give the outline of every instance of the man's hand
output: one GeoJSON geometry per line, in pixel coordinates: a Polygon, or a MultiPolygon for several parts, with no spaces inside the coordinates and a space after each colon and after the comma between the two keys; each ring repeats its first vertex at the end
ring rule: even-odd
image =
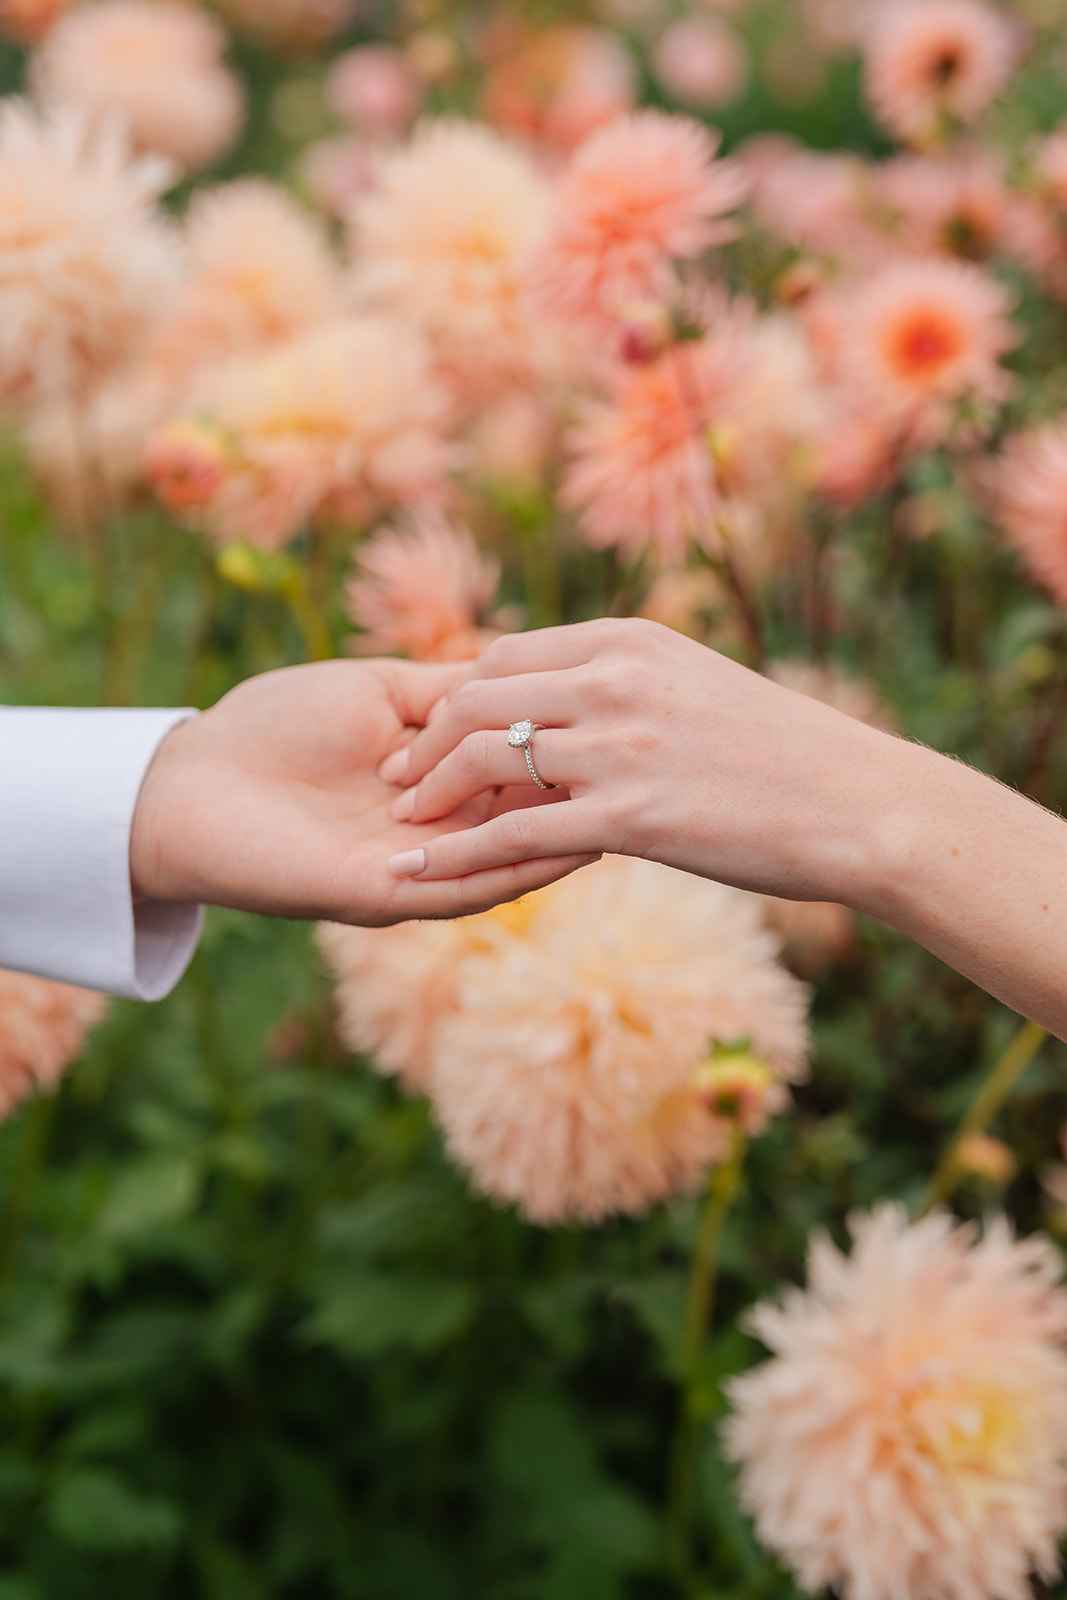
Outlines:
{"type": "Polygon", "coordinates": [[[377,767],[425,726],[431,707],[464,676],[464,666],[434,666],[382,659],[370,662],[333,661],[272,672],[244,682],[203,715],[179,726],[164,740],[145,777],[135,812],[130,848],[131,878],[136,898],[202,902],[273,915],[375,925],[405,920],[470,914],[544,885],[593,859],[593,854],[524,862],[445,881],[424,883],[398,878],[388,871],[389,859],[443,833],[482,823],[499,801],[485,797],[441,823],[419,828],[394,820],[389,810],[399,791],[377,778],[377,767]]]}

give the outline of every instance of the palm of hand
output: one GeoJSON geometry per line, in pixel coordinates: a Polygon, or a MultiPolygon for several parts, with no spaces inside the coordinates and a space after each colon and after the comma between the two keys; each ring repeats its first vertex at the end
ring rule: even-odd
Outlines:
{"type": "MultiPolygon", "coordinates": [[[[146,779],[135,820],[131,859],[136,890],[150,898],[207,901],[275,915],[381,924],[412,917],[457,915],[535,886],[533,871],[485,887],[481,898],[459,884],[417,885],[391,875],[388,860],[436,835],[482,822],[497,801],[485,795],[446,822],[418,827],[394,820],[389,809],[398,791],[376,777],[378,765],[422,726],[434,702],[452,686],[461,668],[420,666],[396,661],[361,662],[335,661],[266,674],[240,685],[209,712],[179,727],[164,743],[146,779]]],[[[536,881],[550,881],[539,866],[536,881]]]]}

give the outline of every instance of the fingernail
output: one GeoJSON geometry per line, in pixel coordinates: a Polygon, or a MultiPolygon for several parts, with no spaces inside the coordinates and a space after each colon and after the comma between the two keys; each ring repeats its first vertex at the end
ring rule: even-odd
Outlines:
{"type": "Polygon", "coordinates": [[[389,860],[388,865],[389,871],[395,876],[404,878],[418,876],[426,867],[426,852],[422,848],[398,854],[389,860]]]}
{"type": "Polygon", "coordinates": [[[433,722],[436,717],[442,712],[448,703],[447,696],[441,696],[433,705],[430,709],[427,715],[427,725],[433,722]]]}
{"type": "Polygon", "coordinates": [[[403,748],[394,752],[381,763],[378,770],[378,775],[382,782],[393,784],[401,783],[408,770],[410,763],[410,752],[408,748],[403,748]]]}
{"type": "Polygon", "coordinates": [[[415,812],[418,787],[416,786],[404,791],[392,804],[390,808],[392,817],[399,821],[409,821],[415,812]]]}

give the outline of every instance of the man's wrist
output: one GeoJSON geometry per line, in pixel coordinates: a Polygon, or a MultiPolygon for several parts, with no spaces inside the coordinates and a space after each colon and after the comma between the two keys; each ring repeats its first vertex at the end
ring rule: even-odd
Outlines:
{"type": "Polygon", "coordinates": [[[160,742],[146,771],[136,801],[130,832],[129,856],[131,889],[135,905],[150,901],[173,902],[197,899],[195,895],[184,892],[180,867],[182,806],[173,802],[181,774],[186,770],[189,750],[195,738],[199,718],[191,718],[174,726],[160,742]]]}

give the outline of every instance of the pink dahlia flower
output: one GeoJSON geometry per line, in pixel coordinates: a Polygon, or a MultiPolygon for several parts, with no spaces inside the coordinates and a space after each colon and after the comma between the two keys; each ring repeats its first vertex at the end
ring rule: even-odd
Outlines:
{"type": "Polygon", "coordinates": [[[928,446],[943,440],[962,417],[981,423],[1012,394],[1013,382],[999,362],[1021,338],[1011,319],[1012,295],[989,273],[968,263],[928,258],[893,262],[838,302],[839,373],[850,407],[867,408],[900,432],[910,445],[928,446]]]}
{"type": "Polygon", "coordinates": [[[131,160],[122,132],[113,124],[90,131],[82,115],[69,111],[39,114],[22,101],[10,100],[0,106],[0,403],[70,402],[136,352],[163,313],[178,272],[173,236],[153,206],[169,175],[159,159],[131,160]]]}
{"type": "Polygon", "coordinates": [[[40,40],[71,7],[76,0],[0,0],[0,31],[8,34],[23,44],[33,44],[40,40]]]}
{"type": "Polygon", "coordinates": [[[9,1117],[19,1103],[38,1090],[53,1089],[65,1068],[81,1053],[87,1032],[104,1016],[109,1002],[102,995],[51,981],[7,971],[0,971],[0,1118],[9,1117]]]}
{"type": "Polygon", "coordinates": [[[939,158],[907,154],[884,164],[877,173],[878,200],[888,209],[898,242],[907,252],[943,254],[977,262],[1012,250],[1019,203],[1008,184],[1000,161],[994,152],[978,148],[939,158]]]}
{"type": "Polygon", "coordinates": [[[751,1328],[773,1353],[772,1359],[731,1383],[727,1449],[742,1467],[741,1492],[763,1542],[782,1556],[808,1593],[830,1588],[853,1600],[1030,1600],[1032,1568],[1049,1582],[1059,1573],[1058,1542],[1067,1527],[1067,1294],[1060,1285],[1063,1263],[1047,1239],[1014,1240],[1004,1218],[993,1218],[982,1238],[942,1214],[910,1226],[901,1207],[884,1204],[870,1216],[853,1218],[851,1257],[820,1236],[810,1249],[807,1290],[790,1290],[781,1305],[762,1304],[751,1317],[751,1328]]]}
{"type": "Polygon", "coordinates": [[[422,95],[422,85],[407,57],[393,46],[369,45],[349,50],[334,60],[327,77],[326,90],[329,103],[340,119],[358,132],[379,137],[399,134],[413,119],[419,108],[422,95]]]}
{"type": "Polygon", "coordinates": [[[1060,420],[1010,438],[992,472],[995,517],[1035,578],[1046,587],[1061,606],[1067,609],[1067,422],[1060,420]]]}
{"type": "Polygon", "coordinates": [[[666,298],[675,290],[674,260],[695,258],[734,231],[721,218],[739,204],[746,185],[737,165],[715,160],[717,139],[699,123],[651,110],[616,119],[579,147],[563,177],[553,208],[548,239],[536,262],[533,276],[539,297],[547,310],[565,319],[617,320],[635,302],[666,298]]]}
{"type": "Polygon", "coordinates": [[[657,80],[668,95],[684,104],[703,110],[729,105],[742,95],[747,85],[751,69],[747,48],[735,31],[717,18],[690,14],[672,22],[658,38],[652,52],[652,65],[657,80]]]}
{"type": "Polygon", "coordinates": [[[453,526],[439,513],[423,512],[408,527],[383,529],[357,550],[354,574],[346,588],[348,614],[366,632],[357,641],[360,653],[385,654],[401,651],[419,661],[474,660],[493,636],[493,632],[479,626],[479,619],[494,598],[499,580],[499,562],[481,553],[468,529],[453,526]]]}
{"type": "Polygon", "coordinates": [[[972,126],[1003,92],[1020,61],[1024,37],[1019,23],[985,0],[893,0],[876,8],[866,40],[866,81],[868,97],[876,115],[894,135],[921,147],[939,141],[953,125],[972,126]]]}
{"type": "Polygon", "coordinates": [[[481,108],[486,120],[504,133],[547,148],[549,154],[567,155],[605,123],[632,109],[637,97],[636,75],[631,57],[623,41],[609,29],[564,23],[532,34],[505,24],[502,39],[489,47],[492,58],[484,79],[481,108]]]}
{"type": "Polygon", "coordinates": [[[429,1092],[450,1150],[484,1193],[512,1203],[537,1222],[597,1221],[613,1213],[636,1213],[673,1193],[695,1188],[728,1147],[728,1121],[708,1109],[699,1076],[713,1042],[747,1041],[780,1083],[801,1075],[806,1053],[807,992],[775,962],[775,941],[763,931],[759,900],[650,862],[611,858],[517,904],[451,924],[417,924],[379,930],[328,928],[323,943],[338,978],[342,1035],[353,1048],[374,1050],[380,1067],[429,1092]]]}
{"type": "Polygon", "coordinates": [[[221,61],[226,36],[207,13],[190,4],[161,0],[92,0],[69,13],[52,30],[32,61],[32,78],[38,94],[48,103],[72,106],[95,120],[119,114],[138,149],[165,155],[186,171],[211,163],[234,142],[243,118],[243,95],[237,80],[221,61]]]}

